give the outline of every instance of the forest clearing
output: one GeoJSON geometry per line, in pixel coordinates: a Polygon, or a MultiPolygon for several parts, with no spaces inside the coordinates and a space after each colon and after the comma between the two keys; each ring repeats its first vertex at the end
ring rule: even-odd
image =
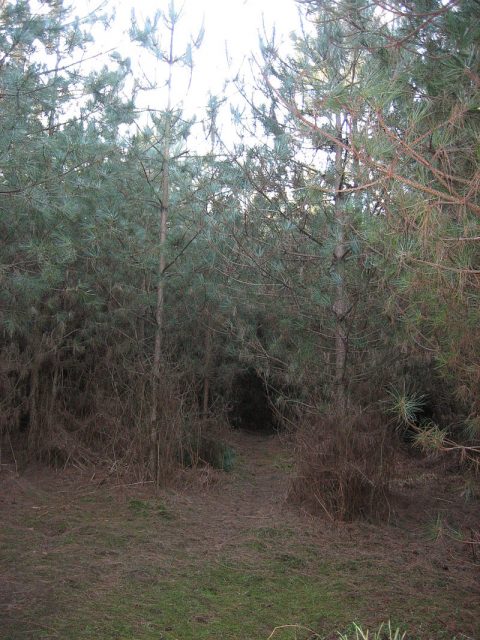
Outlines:
{"type": "Polygon", "coordinates": [[[0,633],[1,639],[183,640],[479,640],[480,623],[480,0],[183,0],[5,0],[0,0],[0,633]]]}
{"type": "Polygon", "coordinates": [[[370,524],[337,524],[313,517],[285,501],[292,462],[288,449],[276,436],[234,433],[230,438],[239,458],[236,470],[229,474],[216,470],[186,472],[183,486],[157,495],[145,487],[111,484],[79,477],[77,473],[34,471],[19,478],[12,475],[0,506],[9,521],[3,536],[6,562],[0,594],[4,604],[3,639],[16,640],[31,638],[154,640],[234,639],[267,638],[279,626],[272,637],[283,640],[339,637],[340,630],[354,638],[352,621],[372,630],[388,620],[408,633],[405,638],[476,638],[480,635],[478,566],[470,548],[449,535],[449,528],[470,526],[460,506],[438,481],[439,469],[420,470],[420,464],[410,466],[415,475],[409,483],[399,483],[389,522],[381,526],[370,524]],[[437,528],[439,514],[444,519],[443,530],[437,528]]]}

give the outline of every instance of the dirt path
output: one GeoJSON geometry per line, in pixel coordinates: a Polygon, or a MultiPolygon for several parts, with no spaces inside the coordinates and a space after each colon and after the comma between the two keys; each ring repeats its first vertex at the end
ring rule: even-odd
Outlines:
{"type": "Polygon", "coordinates": [[[181,523],[190,533],[192,541],[205,544],[203,551],[208,552],[237,547],[239,539],[243,539],[252,530],[263,527],[282,527],[295,518],[285,503],[288,484],[288,475],[284,472],[289,463],[288,453],[285,447],[277,437],[244,433],[231,435],[230,442],[236,452],[236,469],[230,476],[209,470],[206,474],[199,473],[200,478],[199,487],[193,486],[189,492],[176,494],[172,499],[173,503],[182,514],[181,523]]]}
{"type": "MultiPolygon", "coordinates": [[[[428,528],[449,496],[442,490],[441,502],[418,502],[425,497],[420,480],[402,489],[406,503],[416,505],[414,514],[396,514],[388,525],[330,523],[326,518],[313,518],[285,501],[292,465],[290,446],[279,438],[236,432],[228,437],[237,454],[233,473],[216,472],[210,468],[185,471],[178,487],[156,496],[149,486],[98,484],[71,471],[57,474],[43,470],[31,470],[22,476],[6,473],[1,481],[0,506],[2,510],[0,604],[0,638],[11,640],[31,638],[145,640],[205,640],[265,638],[278,623],[304,623],[331,637],[355,619],[372,626],[391,618],[416,631],[419,638],[452,638],[456,632],[471,638],[480,637],[480,587],[478,569],[467,547],[453,544],[450,538],[429,535],[428,528]]],[[[458,518],[467,512],[458,508],[458,518]]]]}

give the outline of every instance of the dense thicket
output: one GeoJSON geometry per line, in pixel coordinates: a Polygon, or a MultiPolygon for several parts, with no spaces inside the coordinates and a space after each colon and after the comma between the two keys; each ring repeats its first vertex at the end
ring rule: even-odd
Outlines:
{"type": "Polygon", "coordinates": [[[88,65],[92,25],[108,17],[74,18],[61,1],[35,2],[3,2],[0,19],[1,153],[0,159],[1,299],[0,370],[2,455],[81,465],[107,461],[112,470],[128,466],[140,476],[163,480],[205,429],[238,402],[243,379],[254,389],[244,402],[269,402],[259,413],[281,425],[315,424],[319,416],[391,412],[396,423],[419,430],[424,443],[446,450],[455,439],[474,457],[479,436],[478,291],[479,278],[480,10],[476,1],[376,2],[301,0],[304,29],[293,36],[294,49],[283,56],[273,41],[265,42],[256,64],[258,85],[235,124],[242,129],[242,143],[227,152],[218,135],[219,101],[213,98],[203,114],[207,141],[201,154],[190,133],[194,122],[175,104],[172,89],[178,64],[190,66],[193,43],[175,43],[177,16],[173,7],[143,27],[132,27],[132,38],[151,53],[167,79],[163,108],[139,111],[130,64],[116,52],[88,65]],[[169,46],[161,50],[156,30],[166,34],[169,46]]]}

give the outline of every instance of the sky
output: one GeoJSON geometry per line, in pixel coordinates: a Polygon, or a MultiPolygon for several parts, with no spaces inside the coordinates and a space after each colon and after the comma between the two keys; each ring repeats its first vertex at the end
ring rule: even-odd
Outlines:
{"type": "MultiPolygon", "coordinates": [[[[203,26],[204,36],[201,47],[193,55],[194,69],[192,75],[177,73],[174,78],[173,85],[174,98],[177,104],[182,104],[187,115],[197,113],[206,105],[209,93],[222,97],[226,95],[234,100],[235,88],[232,84],[225,88],[225,81],[240,73],[248,82],[252,80],[248,60],[253,52],[258,52],[259,35],[265,31],[269,36],[275,27],[276,42],[283,42],[288,46],[290,32],[298,26],[298,16],[297,7],[294,0],[182,0],[176,0],[175,9],[183,9],[176,38],[178,52],[184,49],[190,38],[196,36],[203,26]]],[[[168,12],[169,0],[110,0],[109,5],[115,9],[116,19],[107,32],[95,35],[103,48],[117,47],[122,54],[131,57],[135,72],[141,71],[149,81],[163,82],[161,66],[130,43],[128,35],[131,13],[133,8],[140,25],[157,10],[168,12]]],[[[165,92],[160,90],[142,98],[144,105],[162,109],[165,92]]],[[[84,13],[87,3],[90,9],[98,5],[99,0],[75,0],[77,11],[84,13]]]]}
{"type": "MultiPolygon", "coordinates": [[[[210,87],[215,92],[222,88],[224,78],[229,73],[226,57],[226,47],[235,67],[253,50],[258,49],[258,39],[264,20],[268,34],[275,25],[279,39],[288,40],[288,34],[295,27],[297,20],[297,10],[294,0],[182,0],[175,2],[176,10],[181,8],[182,12],[178,27],[178,46],[179,50],[191,35],[195,36],[204,24],[205,33],[202,45],[194,57],[197,78],[200,78],[204,88],[210,87]]],[[[132,7],[133,7],[140,23],[147,17],[153,15],[157,9],[168,11],[169,0],[111,0],[116,11],[119,28],[128,28],[132,7]]]]}

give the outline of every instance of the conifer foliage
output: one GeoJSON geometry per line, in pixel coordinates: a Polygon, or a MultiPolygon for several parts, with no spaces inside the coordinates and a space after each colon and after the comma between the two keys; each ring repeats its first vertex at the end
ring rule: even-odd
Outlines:
{"type": "MultiPolygon", "coordinates": [[[[2,131],[1,183],[2,320],[2,430],[10,439],[21,434],[31,455],[67,455],[70,448],[65,441],[70,433],[59,426],[67,422],[75,430],[86,430],[83,419],[87,415],[93,374],[107,348],[108,336],[111,332],[109,307],[113,304],[111,268],[115,262],[122,271],[125,267],[115,254],[115,234],[110,233],[117,217],[119,199],[115,192],[113,162],[120,168],[117,127],[132,118],[132,105],[118,97],[129,65],[119,58],[96,72],[85,73],[81,63],[90,41],[88,34],[93,22],[107,17],[74,19],[60,2],[40,3],[34,9],[29,2],[3,3],[0,26],[3,54],[0,71],[2,131]]],[[[85,457],[78,451],[78,460],[85,457]]]]}
{"type": "MultiPolygon", "coordinates": [[[[176,103],[173,88],[179,67],[195,74],[194,57],[203,33],[186,43],[176,41],[179,15],[173,3],[143,25],[132,22],[131,41],[150,54],[157,69],[164,69],[163,103],[141,110],[137,96],[145,87],[118,52],[99,53],[91,35],[109,23],[108,13],[79,17],[61,0],[10,0],[0,7],[0,118],[0,432],[3,457],[82,466],[104,462],[112,471],[133,470],[140,477],[163,482],[183,458],[182,448],[201,441],[200,432],[236,404],[232,394],[240,379],[255,379],[278,425],[319,424],[318,416],[359,416],[368,407],[378,434],[385,400],[395,397],[399,407],[420,396],[430,408],[422,443],[444,451],[460,446],[473,460],[478,453],[479,309],[480,10],[477,1],[368,2],[340,0],[298,0],[304,28],[292,36],[293,48],[283,54],[273,39],[263,42],[261,56],[254,63],[258,86],[243,108],[232,107],[234,124],[242,135],[229,147],[219,134],[222,102],[213,96],[201,116],[206,140],[199,144],[199,124],[176,103]]],[[[337,418],[320,422],[333,426],[337,418]]]]}

